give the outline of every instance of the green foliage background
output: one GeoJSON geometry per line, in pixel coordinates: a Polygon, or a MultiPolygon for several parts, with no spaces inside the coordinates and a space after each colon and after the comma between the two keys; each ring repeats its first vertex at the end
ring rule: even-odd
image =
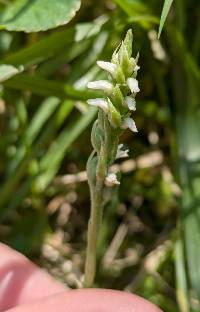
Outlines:
{"type": "Polygon", "coordinates": [[[123,174],[120,188],[107,196],[112,199],[105,209],[98,256],[99,268],[95,286],[129,290],[139,294],[156,303],[165,311],[200,311],[200,220],[200,83],[200,5],[198,0],[175,0],[169,12],[172,1],[165,1],[165,5],[158,0],[106,0],[102,1],[82,0],[63,0],[55,1],[23,0],[9,1],[0,1],[0,53],[1,57],[0,74],[1,90],[0,113],[0,236],[2,241],[21,251],[46,268],[54,275],[72,287],[77,287],[76,280],[80,278],[83,271],[86,240],[86,231],[89,212],[89,194],[87,184],[83,181],[86,161],[91,150],[90,139],[91,124],[96,115],[96,110],[88,107],[86,100],[98,95],[86,89],[86,82],[103,77],[96,65],[96,59],[108,60],[128,28],[132,28],[134,33],[133,53],[140,52],[140,67],[139,78],[141,92],[137,100],[136,123],[140,132],[136,135],[126,133],[122,140],[131,148],[130,162],[121,164],[123,174]],[[62,268],[67,259],[71,266],[67,272],[62,268]],[[157,36],[161,14],[160,33],[163,26],[160,42],[157,36]]]}

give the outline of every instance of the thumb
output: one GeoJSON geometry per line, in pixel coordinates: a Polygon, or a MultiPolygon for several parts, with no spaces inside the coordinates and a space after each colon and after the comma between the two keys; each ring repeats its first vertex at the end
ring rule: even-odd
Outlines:
{"type": "Polygon", "coordinates": [[[161,312],[161,310],[141,297],[127,293],[119,291],[99,289],[84,289],[80,290],[73,290],[54,295],[39,301],[35,301],[34,303],[17,307],[13,309],[9,310],[9,312],[36,312],[40,311],[47,312],[55,312],[53,311],[62,312],[161,312]]]}

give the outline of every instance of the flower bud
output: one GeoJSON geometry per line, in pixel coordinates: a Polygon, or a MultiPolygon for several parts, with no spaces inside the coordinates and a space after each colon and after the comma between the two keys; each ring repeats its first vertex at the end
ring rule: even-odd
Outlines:
{"type": "Polygon", "coordinates": [[[124,40],[124,44],[128,53],[129,58],[131,57],[132,53],[132,46],[133,38],[133,34],[131,29],[130,28],[127,32],[126,36],[124,40]]]}
{"type": "Polygon", "coordinates": [[[117,178],[116,174],[112,173],[109,173],[106,178],[105,181],[106,186],[112,187],[116,185],[120,185],[120,183],[117,179],[117,178]]]}
{"type": "Polygon", "coordinates": [[[136,102],[134,98],[130,96],[128,96],[125,98],[125,102],[127,106],[129,109],[129,110],[134,111],[136,110],[136,102]]]}
{"type": "Polygon", "coordinates": [[[122,43],[120,49],[118,55],[119,53],[119,62],[123,72],[127,77],[129,73],[130,62],[129,61],[129,56],[126,48],[123,42],[122,43]]]}
{"type": "Polygon", "coordinates": [[[111,62],[117,65],[118,63],[119,55],[118,57],[118,52],[121,45],[121,42],[114,51],[112,55],[111,62]]]}
{"type": "Polygon", "coordinates": [[[118,84],[125,84],[125,77],[122,69],[120,65],[119,65],[116,70],[115,72],[115,76],[114,77],[118,84]]]}
{"type": "Polygon", "coordinates": [[[122,92],[121,91],[119,85],[116,85],[113,89],[113,100],[116,105],[119,109],[123,106],[123,101],[124,101],[122,92]]]}

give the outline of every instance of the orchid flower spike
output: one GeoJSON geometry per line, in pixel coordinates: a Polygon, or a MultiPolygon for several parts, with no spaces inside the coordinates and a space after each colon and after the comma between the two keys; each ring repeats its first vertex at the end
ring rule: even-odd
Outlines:
{"type": "Polygon", "coordinates": [[[133,119],[129,117],[130,112],[136,112],[136,102],[135,98],[140,89],[136,78],[139,68],[138,62],[139,54],[134,58],[132,55],[132,40],[133,36],[131,30],[129,30],[124,40],[116,49],[113,54],[110,62],[106,61],[98,60],[97,64],[100,68],[109,73],[108,80],[101,80],[89,82],[86,86],[90,89],[104,91],[104,98],[91,99],[87,101],[88,104],[100,108],[107,117],[111,127],[114,129],[124,129],[129,128],[132,132],[137,132],[137,128],[133,119]]]}
{"type": "Polygon", "coordinates": [[[126,128],[134,132],[137,132],[135,121],[129,116],[136,111],[136,102],[135,97],[140,90],[136,77],[139,69],[138,62],[139,54],[134,58],[132,55],[132,41],[133,37],[131,29],[126,34],[125,39],[118,46],[112,55],[111,62],[107,61],[97,61],[97,66],[101,68],[107,76],[108,80],[102,80],[90,82],[86,86],[91,89],[104,91],[101,98],[88,99],[87,103],[98,108],[98,116],[92,128],[91,135],[91,142],[94,149],[89,158],[87,164],[87,175],[91,198],[91,214],[88,229],[88,243],[86,255],[85,277],[84,286],[88,288],[92,286],[95,277],[97,240],[99,236],[99,232],[104,203],[105,203],[105,186],[112,187],[120,185],[119,181],[116,174],[110,172],[110,168],[117,158],[124,158],[128,156],[128,149],[124,149],[123,144],[118,144],[120,137],[126,128]]]}

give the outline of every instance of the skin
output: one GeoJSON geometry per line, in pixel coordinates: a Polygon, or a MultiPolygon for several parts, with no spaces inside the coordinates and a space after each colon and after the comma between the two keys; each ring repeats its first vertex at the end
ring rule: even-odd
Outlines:
{"type": "Polygon", "coordinates": [[[25,257],[19,253],[11,249],[7,245],[0,244],[0,312],[9,310],[9,312],[34,312],[38,311],[59,312],[129,312],[161,312],[161,310],[142,298],[131,294],[119,291],[100,289],[67,290],[64,286],[56,281],[48,274],[36,266],[25,257]]]}

